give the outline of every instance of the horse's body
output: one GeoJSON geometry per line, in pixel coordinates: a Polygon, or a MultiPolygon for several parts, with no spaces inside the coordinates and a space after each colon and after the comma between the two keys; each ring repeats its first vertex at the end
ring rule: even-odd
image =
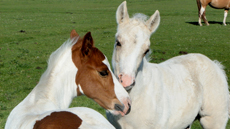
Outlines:
{"type": "Polygon", "coordinates": [[[200,54],[191,54],[175,57],[159,64],[149,63],[146,59],[145,55],[148,53],[150,44],[149,37],[157,28],[160,22],[159,12],[157,10],[145,23],[145,16],[139,14],[130,19],[127,12],[126,2],[123,2],[118,8],[116,13],[118,26],[116,36],[116,42],[114,48],[112,61],[114,72],[117,76],[124,87],[129,91],[132,102],[132,111],[127,115],[123,117],[109,113],[107,115],[108,120],[118,129],[179,129],[183,129],[192,124],[195,118],[199,118],[201,125],[206,129],[225,129],[228,118],[229,95],[228,86],[225,74],[222,67],[218,62],[214,62],[205,56],[200,54]]]}
{"type": "MultiPolygon", "coordinates": [[[[68,108],[73,98],[83,94],[97,102],[101,106],[113,113],[120,113],[123,115],[128,112],[129,105],[129,101],[128,93],[124,90],[122,86],[115,77],[111,71],[107,59],[98,49],[94,47],[93,40],[90,33],[86,34],[82,40],[74,30],[73,30],[71,33],[71,40],[69,40],[65,43],[51,55],[48,63],[48,67],[40,79],[39,83],[37,85],[22,102],[19,103],[11,112],[6,122],[5,129],[32,129],[35,124],[39,125],[38,121],[45,123],[51,113],[51,117],[55,116],[64,115],[68,115],[74,118],[78,117],[78,113],[79,108],[68,108]],[[68,114],[68,111],[73,112],[68,114]],[[117,107],[121,108],[119,111],[117,107]]],[[[88,114],[88,109],[83,110],[83,107],[81,114],[88,114]]],[[[86,117],[81,118],[84,115],[80,115],[81,120],[85,123],[86,117]]],[[[103,123],[108,124],[105,118],[103,123]]],[[[99,113],[94,113],[91,115],[98,114],[99,113]]],[[[93,129],[95,125],[91,125],[93,129]]],[[[80,125],[80,127],[85,126],[85,125],[80,125]]],[[[50,127],[52,125],[46,125],[50,127]]],[[[98,119],[100,120],[103,116],[98,119]]],[[[107,125],[111,127],[111,125],[107,125]]]]}
{"type": "Polygon", "coordinates": [[[208,5],[209,5],[214,8],[219,9],[224,9],[225,11],[224,10],[224,15],[223,24],[226,25],[226,20],[228,13],[229,8],[230,10],[230,0],[197,0],[198,12],[199,16],[199,20],[198,22],[200,26],[202,26],[201,19],[201,17],[206,24],[206,25],[210,25],[209,24],[206,18],[205,14],[205,10],[207,6],[208,5]]]}

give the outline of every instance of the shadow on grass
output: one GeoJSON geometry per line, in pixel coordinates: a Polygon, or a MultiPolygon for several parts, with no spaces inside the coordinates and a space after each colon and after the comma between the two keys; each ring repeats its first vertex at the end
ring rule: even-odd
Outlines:
{"type": "MultiPolygon", "coordinates": [[[[211,24],[218,24],[223,25],[223,22],[212,21],[208,21],[210,25],[211,24]]],[[[186,23],[194,25],[199,26],[198,21],[194,22],[186,22],[186,23]]],[[[230,24],[230,22],[226,22],[227,25],[230,24]]],[[[207,25],[203,22],[202,23],[203,25],[207,25]]]]}

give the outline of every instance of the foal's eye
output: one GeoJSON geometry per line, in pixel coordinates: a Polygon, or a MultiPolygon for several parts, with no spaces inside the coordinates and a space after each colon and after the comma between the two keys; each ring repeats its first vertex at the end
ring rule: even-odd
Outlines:
{"type": "Polygon", "coordinates": [[[145,56],[149,51],[149,49],[147,49],[144,54],[145,56]]]}
{"type": "Polygon", "coordinates": [[[117,39],[116,42],[116,46],[121,46],[121,44],[117,39]]]}
{"type": "Polygon", "coordinates": [[[108,71],[106,70],[104,71],[100,71],[99,74],[103,77],[109,76],[108,75],[108,71]]]}

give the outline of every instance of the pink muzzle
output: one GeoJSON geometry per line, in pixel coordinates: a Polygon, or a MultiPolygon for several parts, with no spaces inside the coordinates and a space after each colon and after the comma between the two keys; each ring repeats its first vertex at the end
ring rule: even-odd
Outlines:
{"type": "Polygon", "coordinates": [[[128,90],[132,88],[132,87],[135,83],[135,78],[125,74],[120,74],[119,77],[119,81],[126,90],[128,90]]]}

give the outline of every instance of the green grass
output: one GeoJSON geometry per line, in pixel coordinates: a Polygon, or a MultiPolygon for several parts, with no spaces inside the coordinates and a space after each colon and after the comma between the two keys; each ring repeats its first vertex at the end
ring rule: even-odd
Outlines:
{"type": "MultiPolygon", "coordinates": [[[[111,61],[114,40],[114,36],[116,32],[116,28],[115,13],[118,6],[123,0],[69,0],[65,1],[57,0],[42,0],[38,1],[32,0],[1,0],[0,3],[0,128],[4,128],[7,117],[12,109],[29,94],[29,93],[38,82],[41,75],[45,70],[47,66],[47,61],[50,54],[60,46],[63,42],[69,38],[70,30],[75,29],[82,37],[86,32],[91,31],[96,45],[108,58],[111,61]]],[[[197,24],[198,18],[196,0],[127,0],[128,9],[130,16],[135,13],[143,13],[150,16],[158,9],[160,11],[161,19],[160,26],[156,32],[151,38],[151,47],[153,51],[152,55],[152,62],[158,63],[175,56],[179,55],[179,51],[185,51],[189,53],[201,53],[214,60],[219,60],[224,66],[229,81],[230,79],[230,56],[229,52],[230,48],[230,18],[227,18],[227,26],[220,25],[223,19],[223,10],[213,9],[207,6],[206,14],[207,18],[210,22],[210,26],[199,27],[197,24]]],[[[70,106],[85,106],[93,108],[105,115],[105,111],[94,102],[86,97],[77,97],[70,106]]],[[[195,129],[201,128],[197,121],[192,127],[195,129]]],[[[230,129],[230,122],[227,127],[230,129]]]]}

